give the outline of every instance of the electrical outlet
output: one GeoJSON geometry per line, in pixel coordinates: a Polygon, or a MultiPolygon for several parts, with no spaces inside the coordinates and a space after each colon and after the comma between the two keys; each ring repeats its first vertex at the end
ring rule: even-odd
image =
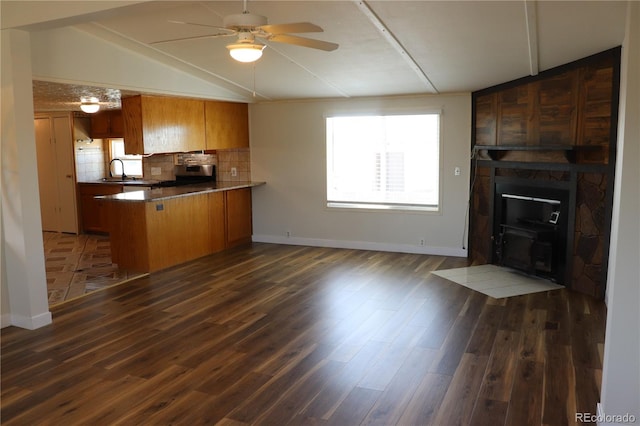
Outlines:
{"type": "Polygon", "coordinates": [[[420,239],[419,244],[421,246],[425,246],[425,239],[420,239]]]}
{"type": "Polygon", "coordinates": [[[236,177],[237,175],[237,168],[235,167],[231,167],[231,175],[232,177],[236,177]]]}
{"type": "Polygon", "coordinates": [[[162,170],[161,167],[151,167],[151,175],[153,176],[157,176],[162,174],[162,170]]]}
{"type": "Polygon", "coordinates": [[[288,239],[291,235],[291,231],[286,231],[286,236],[288,239]]]}

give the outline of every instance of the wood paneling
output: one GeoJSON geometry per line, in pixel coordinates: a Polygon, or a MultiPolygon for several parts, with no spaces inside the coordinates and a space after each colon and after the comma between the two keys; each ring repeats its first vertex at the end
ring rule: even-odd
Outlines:
{"type": "Polygon", "coordinates": [[[564,289],[496,300],[430,274],[432,270],[468,264],[465,259],[411,254],[256,244],[224,251],[53,307],[53,324],[35,331],[6,327],[1,336],[1,413],[3,425],[47,424],[282,424],[487,425],[552,425],[575,424],[575,411],[595,414],[602,364],[598,351],[604,342],[606,308],[603,302],[564,289]]]}
{"type": "Polygon", "coordinates": [[[491,93],[489,94],[477,97],[474,103],[475,113],[475,140],[477,145],[497,145],[497,135],[496,131],[497,121],[497,93],[491,93]]]}

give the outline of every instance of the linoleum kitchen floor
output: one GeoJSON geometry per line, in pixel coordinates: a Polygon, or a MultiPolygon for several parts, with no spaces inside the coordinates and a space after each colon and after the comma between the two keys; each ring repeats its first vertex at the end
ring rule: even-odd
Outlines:
{"type": "Polygon", "coordinates": [[[144,274],[133,274],[119,269],[111,260],[109,236],[84,234],[79,235],[50,232],[43,232],[44,249],[48,297],[48,301],[50,306],[136,278],[144,274]]]}

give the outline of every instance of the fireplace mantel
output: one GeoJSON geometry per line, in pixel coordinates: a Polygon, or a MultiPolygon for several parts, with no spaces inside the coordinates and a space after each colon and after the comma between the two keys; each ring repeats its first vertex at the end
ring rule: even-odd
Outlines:
{"type": "Polygon", "coordinates": [[[474,145],[474,153],[482,157],[485,152],[489,159],[499,161],[503,158],[503,154],[508,151],[550,152],[558,152],[562,153],[567,162],[576,164],[579,160],[578,155],[581,152],[586,152],[597,153],[603,151],[603,147],[599,145],[590,146],[588,145],[474,145]]]}

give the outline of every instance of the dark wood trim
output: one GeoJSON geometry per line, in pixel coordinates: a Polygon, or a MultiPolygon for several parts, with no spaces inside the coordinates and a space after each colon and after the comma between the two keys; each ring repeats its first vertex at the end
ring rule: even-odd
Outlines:
{"type": "Polygon", "coordinates": [[[576,211],[577,199],[577,186],[578,174],[574,169],[570,173],[570,179],[569,183],[570,189],[569,195],[568,229],[566,240],[565,274],[565,283],[571,283],[573,275],[573,260],[575,240],[576,211]]]}
{"type": "Polygon", "coordinates": [[[491,160],[482,160],[478,159],[479,166],[484,167],[511,169],[538,170],[551,171],[574,171],[584,173],[607,173],[609,168],[608,165],[598,164],[583,164],[561,163],[524,162],[491,160]]]}

